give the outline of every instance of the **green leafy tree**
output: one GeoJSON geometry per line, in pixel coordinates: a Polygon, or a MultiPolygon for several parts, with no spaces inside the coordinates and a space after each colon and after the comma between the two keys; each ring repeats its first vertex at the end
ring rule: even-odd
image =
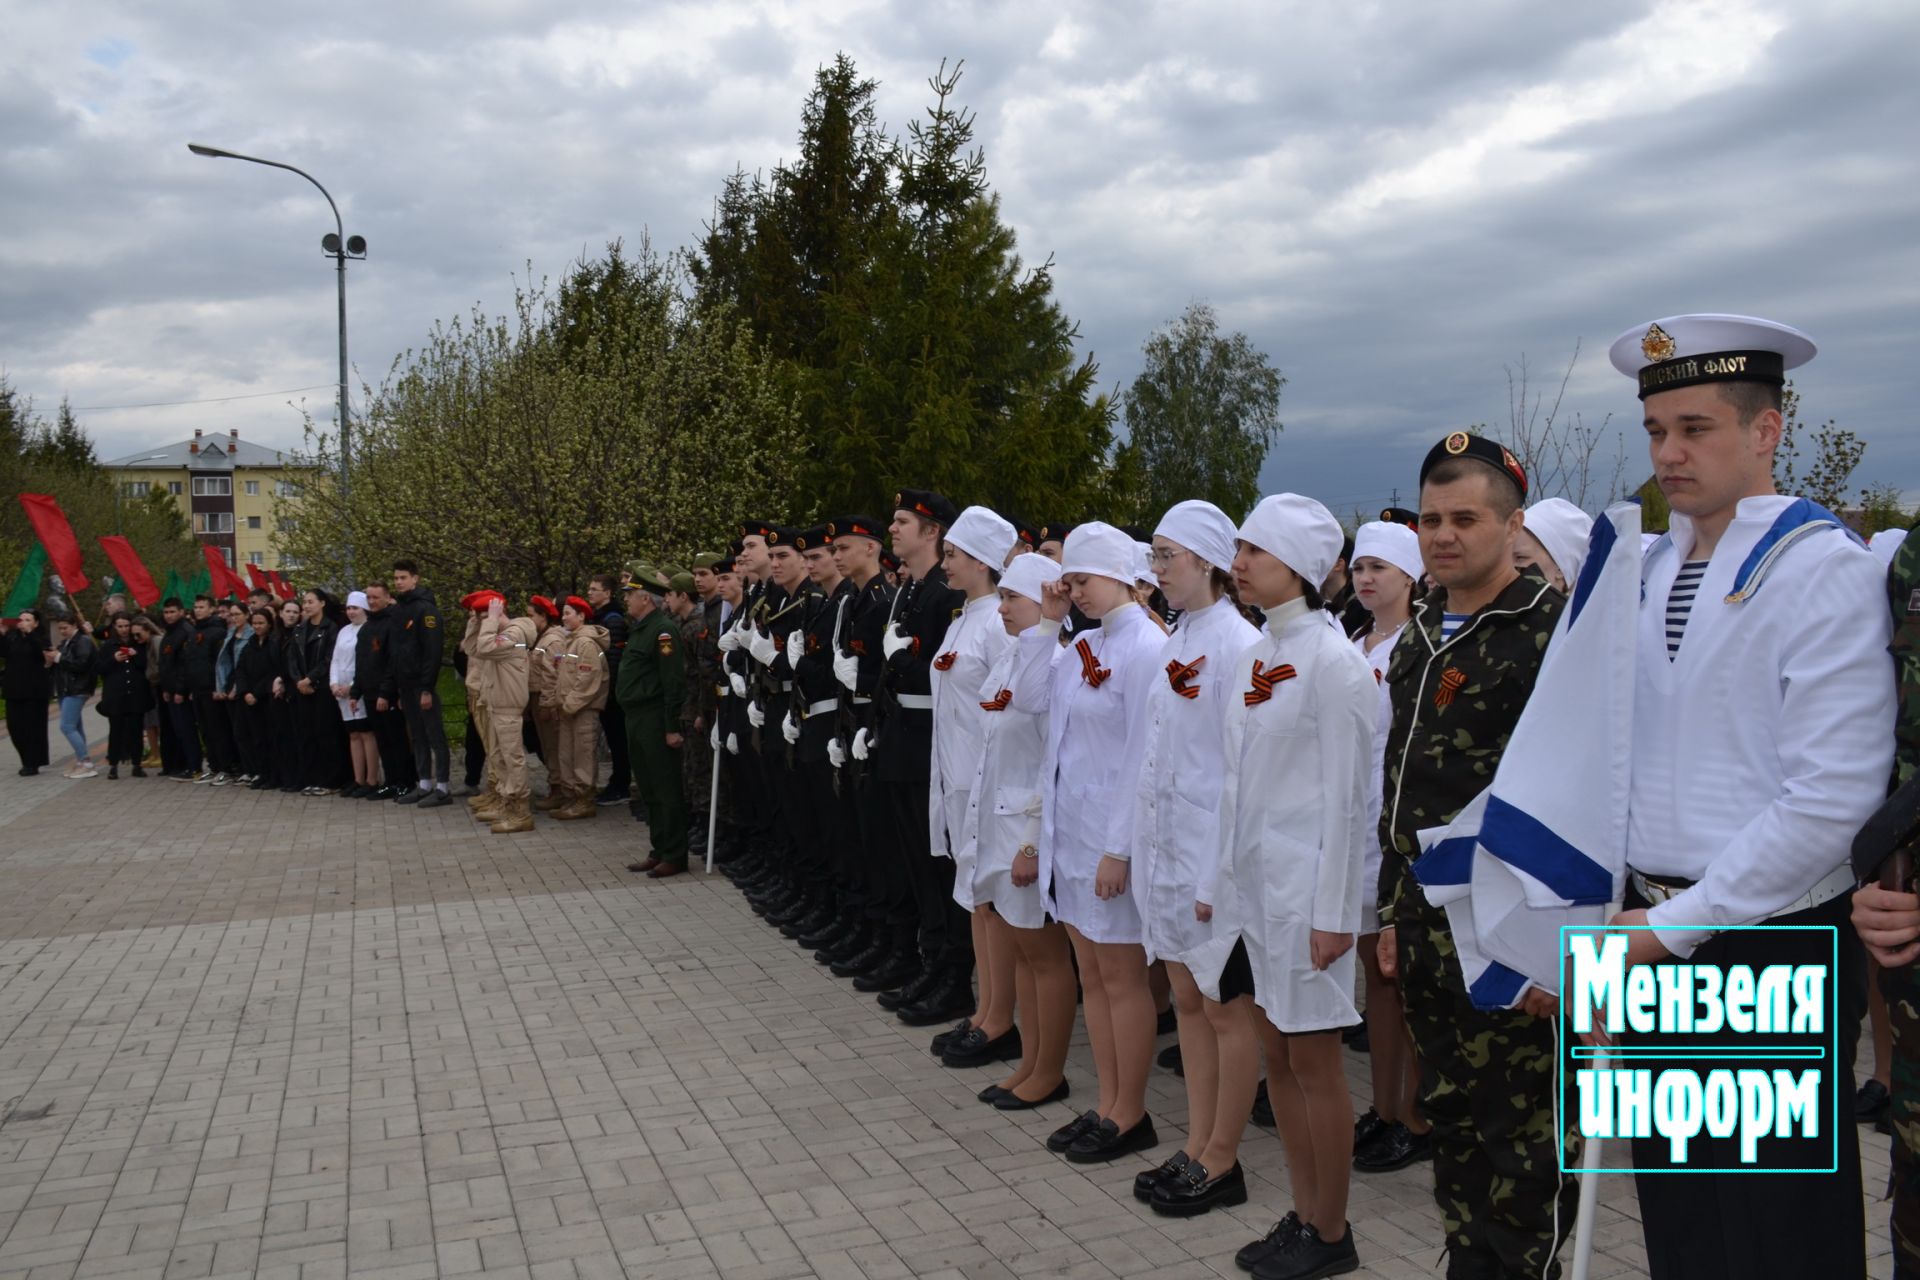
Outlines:
{"type": "Polygon", "coordinates": [[[1863,457],[1866,446],[1853,431],[1837,427],[1832,418],[1817,428],[1803,458],[1803,425],[1800,421],[1800,397],[1789,379],[1782,393],[1782,436],[1774,456],[1775,485],[1780,492],[1807,497],[1835,512],[1845,506],[1849,479],[1863,457]]]}
{"type": "Polygon", "coordinates": [[[1143,345],[1144,363],[1122,400],[1129,441],[1146,479],[1138,515],[1148,521],[1183,499],[1201,497],[1237,518],[1251,509],[1258,497],[1258,476],[1267,453],[1282,428],[1277,409],[1285,379],[1243,332],[1222,334],[1215,311],[1205,302],[1194,302],[1179,317],[1150,336],[1143,345]]]}
{"type": "Polygon", "coordinates": [[[1907,529],[1915,522],[1915,513],[1904,505],[1902,493],[1898,485],[1882,482],[1864,487],[1860,497],[1861,516],[1859,532],[1866,537],[1887,529],[1907,529]]]}

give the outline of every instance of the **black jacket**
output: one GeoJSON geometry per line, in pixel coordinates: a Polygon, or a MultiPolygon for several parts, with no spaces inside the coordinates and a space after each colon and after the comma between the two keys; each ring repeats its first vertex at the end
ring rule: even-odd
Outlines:
{"type": "Polygon", "coordinates": [[[55,697],[89,696],[94,688],[96,647],[91,638],[77,631],[69,640],[59,646],[59,658],[53,670],[53,690],[55,697]]]}
{"type": "Polygon", "coordinates": [[[296,628],[286,654],[287,683],[298,693],[297,683],[302,677],[308,680],[315,694],[328,694],[331,659],[338,632],[337,623],[323,618],[320,623],[301,622],[296,628]]]}
{"type": "Polygon", "coordinates": [[[270,632],[267,640],[263,641],[257,637],[241,651],[235,667],[234,690],[236,697],[243,699],[249,693],[255,697],[258,706],[271,700],[273,680],[283,674],[282,649],[279,632],[270,632]]]}
{"type": "Polygon", "coordinates": [[[190,622],[185,636],[184,657],[189,693],[212,693],[216,687],[216,666],[221,647],[226,639],[228,627],[225,620],[214,612],[206,618],[190,622]]]}
{"type": "Polygon", "coordinates": [[[187,648],[195,633],[191,616],[183,616],[160,637],[159,682],[160,692],[167,695],[183,695],[192,692],[187,661],[187,648]]]}
{"type": "Polygon", "coordinates": [[[377,698],[387,698],[391,707],[398,701],[398,686],[392,663],[392,649],[394,606],[377,612],[368,611],[356,639],[355,675],[351,688],[353,697],[370,704],[377,698]]]}
{"type": "Polygon", "coordinates": [[[417,586],[399,596],[387,612],[392,614],[393,639],[391,665],[397,689],[404,694],[436,689],[443,655],[444,627],[431,588],[417,586]]]}
{"type": "Polygon", "coordinates": [[[617,673],[618,665],[627,645],[629,622],[619,597],[615,597],[593,618],[593,622],[607,629],[609,641],[606,657],[609,673],[609,689],[613,684],[613,676],[617,673]]]}
{"type": "Polygon", "coordinates": [[[146,655],[143,646],[131,642],[124,646],[118,645],[109,638],[99,643],[95,666],[101,681],[100,710],[107,715],[143,714],[155,704],[153,690],[146,678],[146,655]],[[127,661],[119,661],[115,655],[123,647],[131,651],[127,661]]]}
{"type": "Polygon", "coordinates": [[[52,671],[45,665],[43,653],[52,647],[50,629],[42,626],[27,634],[16,626],[4,632],[4,642],[0,644],[0,654],[4,655],[5,667],[4,676],[0,676],[0,695],[10,701],[46,701],[52,698],[52,671]]]}

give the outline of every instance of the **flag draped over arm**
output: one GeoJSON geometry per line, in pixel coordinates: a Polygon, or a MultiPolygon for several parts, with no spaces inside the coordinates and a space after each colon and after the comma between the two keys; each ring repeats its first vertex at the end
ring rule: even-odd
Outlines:
{"type": "Polygon", "coordinates": [[[155,584],[148,570],[127,538],[116,535],[98,538],[100,545],[122,578],[136,605],[143,609],[152,607],[161,597],[160,590],[155,584]]]}
{"type": "Polygon", "coordinates": [[[55,571],[61,577],[66,592],[70,594],[84,590],[91,584],[84,571],[80,546],[67,518],[55,498],[42,494],[20,493],[18,499],[55,571]]]}
{"type": "Polygon", "coordinates": [[[8,620],[16,618],[23,610],[39,608],[39,596],[47,559],[45,549],[36,543],[29,550],[25,561],[1,609],[8,620]]]}
{"type": "Polygon", "coordinates": [[[1614,505],[1593,527],[1589,552],[1543,658],[1533,690],[1489,786],[1446,827],[1420,832],[1423,854],[1413,868],[1430,901],[1446,909],[1470,996],[1479,1009],[1511,1008],[1530,985],[1559,994],[1561,927],[1604,924],[1624,885],[1641,559],[1639,506],[1631,502],[1614,505]]]}

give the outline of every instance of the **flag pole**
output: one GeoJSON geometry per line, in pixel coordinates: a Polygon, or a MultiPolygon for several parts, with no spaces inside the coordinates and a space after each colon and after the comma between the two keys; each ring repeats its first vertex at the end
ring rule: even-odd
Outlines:
{"type": "Polygon", "coordinates": [[[721,757],[724,752],[724,741],[712,752],[713,762],[710,792],[709,821],[706,847],[705,872],[710,875],[715,870],[715,843],[717,832],[718,802],[720,783],[721,757]]]}
{"type": "MultiPolygon", "coordinates": [[[[1594,1232],[1600,1176],[1603,1163],[1604,1140],[1588,1137],[1582,1151],[1578,1204],[1572,1247],[1573,1251],[1569,1270],[1570,1280],[1589,1280],[1594,1246],[1594,1232]]],[[[1595,1054],[1589,1061],[1594,1072],[1605,1072],[1609,1065],[1608,1045],[1602,1041],[1594,1046],[1595,1054]]],[[[1625,903],[1616,901],[1607,908],[1605,919],[1611,921],[1620,913],[1625,903]]]]}

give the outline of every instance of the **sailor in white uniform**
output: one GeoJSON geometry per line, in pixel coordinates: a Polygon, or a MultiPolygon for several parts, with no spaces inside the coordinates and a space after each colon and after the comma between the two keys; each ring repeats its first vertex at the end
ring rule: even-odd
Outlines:
{"type": "MultiPolygon", "coordinates": [[[[1634,327],[1612,344],[1612,363],[1637,380],[1655,478],[1672,509],[1670,531],[1646,554],[1638,645],[1628,854],[1629,906],[1616,923],[1656,927],[1628,934],[1630,963],[1659,963],[1679,956],[1699,965],[1816,964],[1831,972],[1842,1061],[1823,1072],[1819,1115],[1836,1116],[1836,1087],[1851,1097],[1853,1053],[1865,1004],[1864,955],[1848,921],[1851,838],[1884,797],[1892,759],[1895,700],[1883,568],[1832,514],[1803,498],[1775,494],[1772,475],[1784,374],[1814,356],[1813,342],[1788,326],[1742,316],[1685,314],[1634,327]],[[1839,935],[1739,930],[1762,924],[1834,926],[1839,935]]],[[[1837,1138],[1838,1172],[1762,1176],[1668,1173],[1639,1177],[1649,1268],[1653,1278],[1859,1276],[1865,1269],[1857,1128],[1844,1119],[1819,1141],[1763,1140],[1757,1165],[1830,1161],[1837,1138]]],[[[1704,1134],[1688,1147],[1688,1165],[1739,1166],[1736,1143],[1704,1134]]],[[[1636,1140],[1635,1168],[1667,1166],[1665,1141],[1636,1140]]],[[[1792,1068],[1792,1060],[1741,1065],[1792,1068]]]]}

